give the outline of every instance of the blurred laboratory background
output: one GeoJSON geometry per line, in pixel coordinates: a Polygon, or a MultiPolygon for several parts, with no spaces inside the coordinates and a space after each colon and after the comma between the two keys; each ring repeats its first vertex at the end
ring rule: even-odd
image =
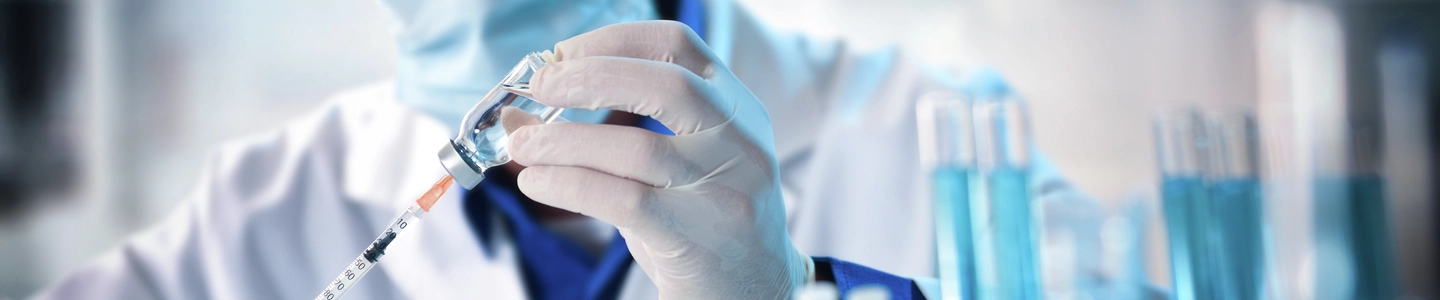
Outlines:
{"type": "MultiPolygon", "coordinates": [[[[1300,112],[1286,104],[1310,97],[1343,104],[1337,118],[1314,118],[1352,125],[1334,130],[1356,133],[1340,145],[1385,158],[1372,164],[1385,178],[1387,194],[1381,228],[1388,228],[1400,297],[1437,300],[1436,204],[1435,145],[1440,29],[1440,1],[1412,0],[1336,1],[1008,0],[805,0],[783,1],[739,0],[742,5],[773,27],[844,42],[863,51],[896,51],[956,74],[979,65],[994,68],[1027,103],[1033,143],[1068,180],[1096,202],[1106,215],[1142,215],[1131,239],[1140,241],[1142,276],[1158,290],[1174,289],[1160,183],[1163,177],[1155,120],[1160,111],[1251,112],[1259,121],[1261,136],[1310,134],[1309,123],[1287,122],[1300,112]]],[[[394,49],[385,13],[372,1],[306,0],[189,1],[181,0],[0,0],[0,297],[24,297],[169,214],[196,184],[207,153],[223,141],[270,130],[312,109],[340,90],[393,77],[394,49]]],[[[1296,144],[1264,138],[1257,148],[1265,171],[1291,168],[1273,155],[1288,157],[1296,144]]],[[[1266,219],[1309,212],[1311,207],[1266,203],[1266,219]]],[[[1281,299],[1308,299],[1307,294],[1286,294],[1281,299]]],[[[1276,238],[1272,243],[1305,243],[1276,238]]],[[[1306,218],[1286,224],[1313,224],[1306,218]]],[[[1273,267],[1308,270],[1300,265],[1273,267]]]]}

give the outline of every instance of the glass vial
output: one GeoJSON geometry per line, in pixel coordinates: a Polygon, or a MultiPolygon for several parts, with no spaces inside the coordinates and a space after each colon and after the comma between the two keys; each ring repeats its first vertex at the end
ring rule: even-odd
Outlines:
{"type": "Polygon", "coordinates": [[[464,116],[458,135],[437,152],[443,166],[453,177],[455,181],[467,189],[473,189],[484,177],[483,173],[488,169],[509,162],[510,158],[506,150],[508,145],[508,134],[500,123],[502,108],[511,107],[536,116],[545,123],[550,123],[557,119],[563,109],[550,107],[533,100],[530,91],[530,80],[537,70],[549,63],[553,62],[554,56],[549,51],[528,53],[486,96],[464,116]]]}

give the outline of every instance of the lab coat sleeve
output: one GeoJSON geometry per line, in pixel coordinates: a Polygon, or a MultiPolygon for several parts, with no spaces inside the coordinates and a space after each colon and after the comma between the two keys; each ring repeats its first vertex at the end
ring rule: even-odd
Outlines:
{"type": "Polygon", "coordinates": [[[192,215],[188,206],[172,216],[164,224],[132,238],[118,248],[106,253],[98,260],[71,273],[35,296],[36,299],[187,299],[212,298],[209,282],[202,279],[208,277],[201,261],[201,247],[192,215]]]}
{"type": "MultiPolygon", "coordinates": [[[[219,270],[210,270],[206,263],[217,254],[206,245],[207,236],[212,236],[213,226],[203,217],[206,204],[196,202],[212,202],[220,200],[193,196],[181,204],[179,209],[162,222],[130,238],[117,248],[103,254],[97,261],[72,272],[36,295],[35,299],[196,299],[215,298],[214,283],[219,270]]],[[[207,178],[219,177],[213,165],[206,168],[207,178]]],[[[209,184],[202,183],[198,195],[204,195],[209,184]]]]}
{"type": "Polygon", "coordinates": [[[913,280],[870,268],[857,264],[829,257],[813,257],[818,272],[829,272],[843,299],[854,288],[867,285],[880,285],[886,287],[891,292],[891,299],[926,299],[924,294],[913,280]]]}
{"type": "Polygon", "coordinates": [[[34,296],[35,299],[161,299],[152,280],[154,268],[144,262],[135,248],[128,245],[121,249],[113,251],[97,262],[72,273],[59,282],[34,296]]]}
{"type": "MultiPolygon", "coordinates": [[[[75,270],[34,296],[38,299],[292,299],[313,296],[367,238],[360,228],[370,219],[367,210],[337,192],[342,166],[339,159],[346,141],[341,118],[345,112],[333,103],[273,131],[222,145],[204,165],[197,187],[166,219],[131,238],[87,266],[75,270]]],[[[379,298],[399,295],[369,290],[379,298]]]]}

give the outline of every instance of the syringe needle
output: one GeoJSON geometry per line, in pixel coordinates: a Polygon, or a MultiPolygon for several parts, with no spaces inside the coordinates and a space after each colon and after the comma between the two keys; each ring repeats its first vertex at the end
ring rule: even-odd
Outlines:
{"type": "Polygon", "coordinates": [[[454,182],[452,176],[447,174],[432,186],[432,188],[415,201],[424,211],[428,212],[430,208],[451,186],[454,182]]]}
{"type": "Polygon", "coordinates": [[[416,200],[416,204],[411,206],[400,214],[391,225],[364,250],[361,255],[349,264],[341,275],[329,284],[316,299],[330,300],[339,299],[354,286],[357,281],[374,268],[388,247],[399,234],[410,225],[419,221],[422,217],[453,184],[453,177],[447,174],[437,182],[424,194],[416,200]]]}

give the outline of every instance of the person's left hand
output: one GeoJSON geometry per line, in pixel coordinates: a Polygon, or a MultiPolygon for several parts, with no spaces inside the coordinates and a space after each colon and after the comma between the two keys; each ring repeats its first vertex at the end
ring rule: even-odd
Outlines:
{"type": "Polygon", "coordinates": [[[610,25],[556,44],[556,62],[540,69],[530,83],[535,100],[553,107],[620,110],[653,117],[677,134],[671,137],[632,127],[598,124],[562,123],[539,125],[539,120],[524,114],[506,114],[503,118],[510,135],[509,153],[516,162],[528,166],[518,177],[519,188],[535,201],[601,219],[618,227],[632,255],[657,286],[663,299],[786,299],[813,274],[813,261],[793,248],[787,231],[769,117],[759,101],[687,26],[677,22],[651,21],[610,25]]]}

